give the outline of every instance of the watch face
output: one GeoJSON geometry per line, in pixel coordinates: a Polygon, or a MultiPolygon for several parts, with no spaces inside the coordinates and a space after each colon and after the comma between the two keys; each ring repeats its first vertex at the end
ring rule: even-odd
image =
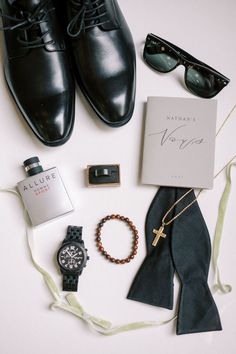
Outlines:
{"type": "Polygon", "coordinates": [[[58,253],[58,261],[60,265],[62,268],[71,272],[78,272],[84,265],[84,263],[86,255],[84,250],[81,246],[76,243],[71,243],[67,244],[62,247],[61,248],[58,253]]]}

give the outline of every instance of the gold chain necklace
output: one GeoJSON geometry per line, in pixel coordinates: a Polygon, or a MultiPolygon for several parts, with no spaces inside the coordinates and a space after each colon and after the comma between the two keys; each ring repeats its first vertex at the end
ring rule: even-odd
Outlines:
{"type": "MultiPolygon", "coordinates": [[[[160,238],[166,238],[166,234],[163,232],[165,227],[166,226],[170,224],[175,220],[196,202],[203,189],[201,189],[195,199],[191,202],[172,218],[168,221],[165,221],[166,218],[176,205],[183,199],[191,192],[193,191],[193,188],[191,188],[177,200],[173,203],[173,205],[169,208],[165,214],[162,219],[162,225],[158,228],[160,229],[153,229],[154,238],[152,242],[152,246],[156,247],[160,238]]],[[[232,114],[236,107],[236,103],[230,112],[221,125],[216,134],[216,138],[232,114]]],[[[236,157],[236,155],[230,159],[230,161],[214,176],[214,180],[236,157]]]]}

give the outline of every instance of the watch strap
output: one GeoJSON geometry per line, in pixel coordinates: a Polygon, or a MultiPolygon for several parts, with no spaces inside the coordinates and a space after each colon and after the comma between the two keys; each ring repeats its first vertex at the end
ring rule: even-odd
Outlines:
{"type": "Polygon", "coordinates": [[[63,242],[63,243],[68,242],[82,242],[82,227],[80,226],[73,226],[69,225],[67,229],[67,233],[65,238],[63,242]]]}
{"type": "MultiPolygon", "coordinates": [[[[79,277],[82,271],[78,272],[80,273],[63,273],[63,291],[71,291],[76,292],[78,287],[78,283],[79,277]]],[[[82,227],[80,226],[75,226],[69,225],[67,229],[67,233],[63,243],[72,242],[76,242],[83,243],[82,238],[82,227]]]]}
{"type": "Polygon", "coordinates": [[[63,291],[71,291],[76,292],[78,287],[78,281],[79,275],[78,273],[76,274],[63,274],[63,291]]]}

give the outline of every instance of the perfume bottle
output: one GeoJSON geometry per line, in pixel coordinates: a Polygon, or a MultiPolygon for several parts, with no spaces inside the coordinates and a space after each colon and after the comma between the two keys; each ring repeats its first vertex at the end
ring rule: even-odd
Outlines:
{"type": "Polygon", "coordinates": [[[45,171],[44,171],[41,165],[38,157],[33,157],[24,161],[24,167],[28,177],[21,182],[17,183],[17,187],[23,200],[23,202],[28,213],[33,226],[36,226],[43,223],[73,211],[73,206],[64,185],[56,166],[45,171]]]}

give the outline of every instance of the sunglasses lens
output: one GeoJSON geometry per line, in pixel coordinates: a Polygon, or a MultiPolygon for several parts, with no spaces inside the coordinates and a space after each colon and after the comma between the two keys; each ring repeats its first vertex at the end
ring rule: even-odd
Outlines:
{"type": "Polygon", "coordinates": [[[166,73],[172,70],[177,66],[178,62],[178,58],[176,54],[167,46],[163,44],[158,42],[150,41],[145,47],[144,54],[144,58],[147,63],[152,67],[157,70],[157,71],[166,73]]]}
{"type": "Polygon", "coordinates": [[[187,69],[186,76],[186,84],[190,91],[191,91],[199,96],[206,98],[210,98],[213,97],[226,86],[228,82],[227,82],[222,78],[218,76],[203,68],[196,68],[192,67],[187,69]]]}

